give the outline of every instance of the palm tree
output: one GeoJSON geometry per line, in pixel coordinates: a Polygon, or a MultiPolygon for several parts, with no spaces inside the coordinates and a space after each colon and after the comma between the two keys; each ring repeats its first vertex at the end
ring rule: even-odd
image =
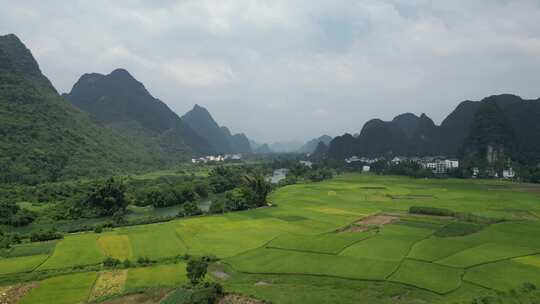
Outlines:
{"type": "Polygon", "coordinates": [[[247,174],[243,176],[243,180],[247,187],[251,189],[256,195],[257,199],[257,205],[266,205],[267,203],[266,199],[271,190],[271,185],[261,173],[258,173],[250,175],[247,174]]]}

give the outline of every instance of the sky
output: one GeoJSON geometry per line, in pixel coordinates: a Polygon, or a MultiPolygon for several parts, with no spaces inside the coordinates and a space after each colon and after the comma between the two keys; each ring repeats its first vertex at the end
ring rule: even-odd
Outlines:
{"type": "Polygon", "coordinates": [[[130,0],[107,1],[103,0],[34,0],[16,1],[0,0],[0,34],[14,33],[31,49],[45,75],[51,80],[59,92],[68,92],[82,74],[93,72],[107,74],[117,68],[124,68],[145,85],[154,97],[161,99],[180,115],[199,104],[207,108],[219,123],[261,142],[305,140],[325,134],[333,136],[359,132],[366,121],[373,118],[388,120],[403,112],[425,113],[439,124],[462,100],[478,100],[494,94],[511,93],[530,99],[540,98],[540,0],[214,0],[130,0]]]}

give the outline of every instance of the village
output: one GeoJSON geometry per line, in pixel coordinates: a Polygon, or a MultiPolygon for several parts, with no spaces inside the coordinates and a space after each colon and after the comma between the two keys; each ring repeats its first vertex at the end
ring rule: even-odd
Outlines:
{"type": "MultiPolygon", "coordinates": [[[[396,156],[389,161],[389,164],[396,165],[407,162],[416,164],[422,167],[422,168],[430,170],[434,175],[445,175],[452,171],[460,168],[460,161],[457,159],[440,156],[412,157],[400,156],[396,156]]],[[[350,164],[359,162],[363,164],[362,169],[363,172],[370,172],[372,164],[382,161],[386,161],[386,158],[382,157],[369,158],[363,157],[351,156],[351,157],[344,159],[345,163],[350,164]]],[[[493,178],[513,179],[516,177],[516,173],[513,169],[510,164],[502,171],[502,175],[492,170],[486,170],[486,176],[493,178]]],[[[471,178],[478,178],[481,174],[480,168],[474,167],[476,168],[472,168],[472,173],[471,178]]]]}

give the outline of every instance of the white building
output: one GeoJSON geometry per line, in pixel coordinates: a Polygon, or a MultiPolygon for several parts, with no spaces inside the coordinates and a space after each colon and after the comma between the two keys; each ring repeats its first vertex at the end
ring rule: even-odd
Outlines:
{"type": "Polygon", "coordinates": [[[429,169],[430,170],[435,174],[445,174],[449,172],[450,170],[459,168],[459,161],[457,160],[451,160],[446,159],[442,160],[437,160],[433,161],[423,162],[421,164],[425,169],[429,169]]]}
{"type": "Polygon", "coordinates": [[[398,156],[394,157],[391,161],[392,163],[398,165],[396,164],[400,164],[403,160],[404,162],[404,158],[400,157],[396,157],[398,156]]]}
{"type": "Polygon", "coordinates": [[[510,167],[509,169],[505,170],[503,170],[503,178],[506,179],[513,179],[515,177],[515,173],[513,169],[513,168],[510,167]]]}
{"type": "Polygon", "coordinates": [[[459,168],[459,160],[449,159],[451,160],[445,160],[445,163],[448,169],[455,169],[459,168]]]}
{"type": "Polygon", "coordinates": [[[313,164],[311,161],[304,161],[303,160],[299,161],[300,164],[305,166],[311,168],[313,164]]]}
{"type": "Polygon", "coordinates": [[[363,158],[361,159],[356,156],[352,156],[350,157],[345,159],[345,161],[346,163],[350,163],[355,162],[362,161],[363,158]]]}
{"type": "Polygon", "coordinates": [[[365,172],[370,172],[370,166],[365,165],[362,167],[362,171],[365,172]]]}

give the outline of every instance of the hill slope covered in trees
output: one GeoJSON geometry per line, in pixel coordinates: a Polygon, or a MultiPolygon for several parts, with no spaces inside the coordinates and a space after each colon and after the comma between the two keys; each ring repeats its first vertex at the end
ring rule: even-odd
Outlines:
{"type": "Polygon", "coordinates": [[[93,175],[137,169],[150,165],[147,155],[133,148],[129,142],[95,123],[85,114],[62,99],[48,79],[42,74],[38,64],[31,53],[15,35],[0,36],[0,122],[0,182],[38,182],[66,177],[93,175]]]}
{"type": "Polygon", "coordinates": [[[510,159],[525,164],[540,164],[540,99],[534,100],[524,100],[518,96],[506,94],[487,97],[480,101],[465,101],[459,104],[453,112],[438,126],[425,114],[418,116],[408,113],[397,116],[391,121],[384,121],[377,119],[371,120],[366,123],[357,138],[347,134],[335,138],[328,147],[327,156],[336,159],[342,159],[351,155],[364,156],[409,155],[419,156],[432,155],[443,155],[467,159],[476,164],[486,161],[490,162],[494,161],[493,156],[500,161],[510,159]],[[491,155],[488,160],[488,150],[491,155]]]}
{"type": "Polygon", "coordinates": [[[157,162],[172,163],[187,159],[193,154],[209,153],[211,149],[210,144],[196,133],[185,123],[162,101],[153,97],[146,89],[142,83],[138,81],[127,71],[123,69],[117,69],[107,75],[95,73],[84,74],[73,87],[69,94],[65,94],[64,98],[83,111],[87,112],[100,123],[112,129],[119,134],[130,139],[133,143],[138,145],[148,153],[153,155],[157,162]]]}

